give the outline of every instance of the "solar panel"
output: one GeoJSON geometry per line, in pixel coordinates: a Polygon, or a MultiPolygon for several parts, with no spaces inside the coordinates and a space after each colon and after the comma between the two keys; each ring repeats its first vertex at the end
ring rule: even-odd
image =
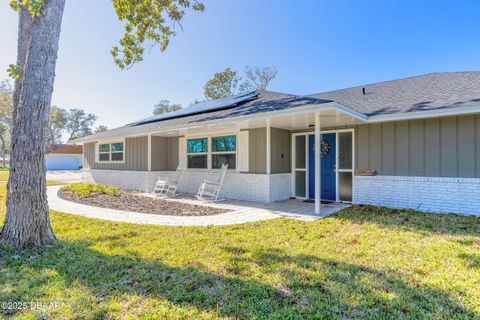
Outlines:
{"type": "Polygon", "coordinates": [[[259,94],[255,91],[248,93],[224,98],[210,101],[206,101],[194,104],[185,108],[179,110],[158,115],[147,118],[133,123],[127,124],[129,126],[134,126],[139,125],[170,119],[192,115],[207,112],[234,107],[241,103],[249,101],[257,98],[259,94]]]}

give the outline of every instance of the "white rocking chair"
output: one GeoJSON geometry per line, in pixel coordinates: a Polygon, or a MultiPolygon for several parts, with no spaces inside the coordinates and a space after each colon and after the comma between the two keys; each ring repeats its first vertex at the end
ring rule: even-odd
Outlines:
{"type": "Polygon", "coordinates": [[[185,170],[178,167],[174,173],[172,177],[163,177],[158,179],[153,192],[157,197],[172,197],[175,195],[177,188],[181,181],[183,177],[185,170]]]}
{"type": "Polygon", "coordinates": [[[223,164],[220,170],[216,170],[211,172],[204,180],[200,186],[197,193],[196,198],[203,201],[206,200],[213,201],[217,201],[223,182],[226,172],[227,172],[228,164],[223,164]]]}

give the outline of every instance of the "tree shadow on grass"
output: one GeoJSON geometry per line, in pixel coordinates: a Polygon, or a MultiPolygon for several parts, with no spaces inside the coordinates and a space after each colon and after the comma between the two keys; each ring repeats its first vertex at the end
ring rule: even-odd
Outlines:
{"type": "Polygon", "coordinates": [[[474,236],[480,236],[480,217],[472,216],[466,216],[455,214],[444,214],[426,213],[408,209],[394,209],[382,207],[356,205],[345,209],[327,218],[334,218],[345,219],[360,224],[367,223],[371,223],[390,228],[396,228],[408,230],[424,232],[425,234],[438,233],[451,235],[474,236]]]}
{"type": "Polygon", "coordinates": [[[241,248],[233,247],[227,247],[223,249],[232,254],[230,264],[237,267],[234,271],[239,274],[249,274],[253,265],[264,273],[276,272],[284,275],[283,282],[279,286],[281,290],[290,294],[293,300],[304,307],[302,311],[304,315],[322,314],[328,318],[376,318],[387,319],[410,318],[414,319],[425,318],[447,319],[452,318],[474,318],[480,316],[457,302],[448,293],[433,287],[423,285],[414,277],[407,278],[392,270],[379,270],[361,265],[345,263],[309,255],[289,255],[285,251],[276,249],[258,250],[247,252],[241,248]]]}
{"type": "MultiPolygon", "coordinates": [[[[154,312],[181,312],[186,318],[201,317],[201,311],[224,317],[265,319],[284,318],[364,318],[429,317],[448,318],[453,316],[474,317],[473,313],[456,303],[446,292],[417,283],[407,283],[393,273],[388,273],[353,264],[347,264],[307,255],[288,255],[278,249],[247,251],[242,248],[224,248],[230,254],[229,267],[221,274],[209,272],[201,263],[194,262],[186,266],[170,266],[159,260],[147,260],[135,252],[129,251],[122,255],[110,255],[102,253],[92,248],[93,243],[82,241],[59,241],[55,246],[41,248],[34,247],[18,252],[11,250],[0,251],[0,301],[36,301],[49,296],[50,291],[60,290],[70,309],[69,318],[105,318],[112,309],[110,302],[137,296],[140,306],[145,299],[155,299],[160,309],[145,307],[140,316],[154,312]],[[66,288],[70,287],[88,294],[78,297],[72,296],[66,288]],[[280,282],[264,280],[271,276],[278,278],[280,282]],[[192,315],[186,312],[199,312],[192,315]]],[[[9,311],[3,310],[4,315],[9,315],[9,311]]],[[[46,316],[55,318],[55,313],[46,316]]]]}
{"type": "Polygon", "coordinates": [[[477,269],[480,271],[480,254],[475,254],[463,253],[459,255],[459,257],[465,260],[470,268],[477,269]]]}

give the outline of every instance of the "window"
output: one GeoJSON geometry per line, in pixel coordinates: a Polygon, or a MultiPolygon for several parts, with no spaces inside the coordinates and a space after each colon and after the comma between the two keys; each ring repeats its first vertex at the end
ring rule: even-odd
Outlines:
{"type": "Polygon", "coordinates": [[[219,169],[224,164],[228,164],[228,169],[236,169],[236,135],[231,135],[229,136],[212,137],[211,141],[212,147],[212,169],[219,169]]]}
{"type": "Polygon", "coordinates": [[[98,149],[98,161],[101,162],[123,162],[124,158],[124,143],[122,142],[118,142],[114,143],[103,143],[99,144],[98,149]]]}
{"type": "Polygon", "coordinates": [[[187,139],[187,164],[188,168],[207,169],[208,163],[207,164],[208,150],[208,138],[200,138],[196,139],[187,139]]]}
{"type": "Polygon", "coordinates": [[[99,147],[99,161],[110,161],[110,145],[108,144],[100,144],[99,147]]]}

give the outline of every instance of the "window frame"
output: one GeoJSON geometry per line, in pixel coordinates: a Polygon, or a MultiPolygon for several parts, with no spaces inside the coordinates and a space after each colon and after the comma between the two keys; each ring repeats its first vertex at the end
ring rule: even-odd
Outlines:
{"type": "Polygon", "coordinates": [[[97,142],[96,145],[95,162],[98,163],[125,163],[126,152],[126,148],[125,139],[121,139],[123,140],[102,141],[97,142]],[[112,149],[112,145],[119,143],[123,144],[122,152],[118,151],[113,151],[112,149]],[[122,155],[122,160],[112,160],[112,155],[116,153],[121,153],[122,155]],[[100,145],[109,145],[109,151],[107,152],[100,152],[100,145]],[[109,154],[109,159],[108,161],[104,160],[100,160],[100,154],[109,154]]]}
{"type": "Polygon", "coordinates": [[[219,168],[213,168],[213,156],[216,155],[226,155],[235,154],[235,168],[231,169],[232,170],[237,170],[237,142],[238,142],[237,138],[237,134],[222,134],[220,135],[212,135],[209,140],[210,142],[210,149],[211,151],[209,156],[210,158],[210,162],[212,169],[221,169],[219,168]],[[213,151],[213,143],[211,142],[214,138],[225,137],[233,137],[231,136],[235,137],[235,151],[213,151]]]}
{"type": "Polygon", "coordinates": [[[224,133],[189,135],[185,135],[185,165],[188,170],[217,170],[220,168],[213,168],[213,154],[235,154],[235,169],[228,168],[227,170],[237,171],[238,165],[238,132],[224,132],[224,133]],[[212,138],[221,137],[225,137],[228,136],[235,136],[235,151],[226,151],[212,152],[212,138]],[[188,141],[194,139],[203,139],[202,138],[207,139],[207,152],[197,153],[188,153],[188,141]],[[207,155],[207,168],[190,168],[188,165],[188,155],[207,155]]]}
{"type": "Polygon", "coordinates": [[[186,165],[187,169],[194,170],[205,170],[209,168],[209,160],[210,142],[210,138],[207,136],[196,136],[194,137],[186,137],[186,165]],[[188,146],[189,140],[199,140],[201,139],[207,139],[207,152],[188,152],[189,147],[188,146]],[[189,156],[206,156],[207,158],[207,167],[205,168],[190,168],[188,158],[189,160],[189,156]]]}

